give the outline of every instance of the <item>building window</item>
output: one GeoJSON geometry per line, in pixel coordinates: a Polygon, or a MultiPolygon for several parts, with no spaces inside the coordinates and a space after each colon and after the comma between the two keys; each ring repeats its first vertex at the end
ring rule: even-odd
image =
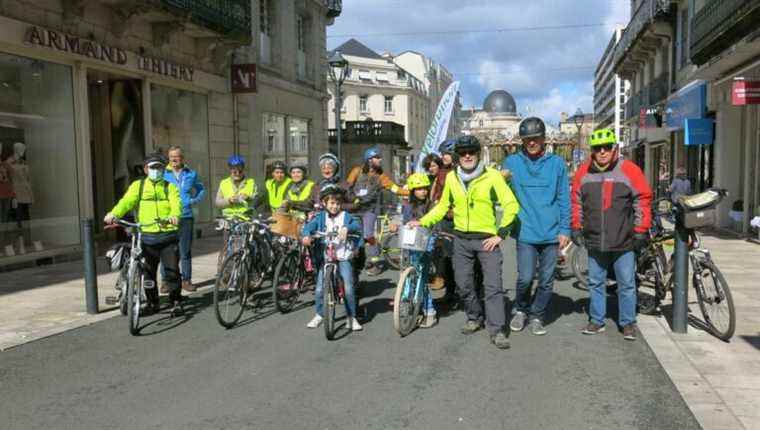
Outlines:
{"type": "MultiPolygon", "coordinates": [[[[152,138],[154,148],[166,150],[172,146],[180,146],[186,159],[192,161],[192,167],[202,179],[210,179],[210,174],[208,118],[207,95],[156,85],[151,85],[151,104],[152,138]]],[[[196,219],[206,222],[211,221],[213,214],[209,193],[206,198],[203,202],[193,206],[196,219]]]]}
{"type": "Polygon", "coordinates": [[[367,95],[363,95],[359,97],[359,111],[363,113],[368,112],[368,97],[367,95]]]}
{"type": "Polygon", "coordinates": [[[289,139],[290,143],[289,150],[289,157],[294,156],[301,156],[308,155],[308,139],[309,133],[308,120],[304,119],[289,117],[289,139]]]}
{"type": "Polygon", "coordinates": [[[407,77],[405,71],[401,70],[398,70],[397,73],[397,79],[400,80],[405,80],[407,77]]]}
{"type": "Polygon", "coordinates": [[[263,139],[267,144],[267,153],[274,154],[280,154],[285,152],[285,116],[276,114],[264,113],[263,116],[263,128],[262,126],[263,139]]]}
{"type": "Polygon", "coordinates": [[[360,70],[359,69],[358,74],[359,79],[364,80],[372,80],[371,75],[369,70],[360,70]]]}
{"type": "Polygon", "coordinates": [[[273,25],[274,21],[273,16],[273,4],[272,0],[260,0],[259,6],[260,20],[260,34],[259,53],[260,61],[265,64],[270,64],[272,60],[271,45],[272,45],[273,25]]]}
{"type": "Polygon", "coordinates": [[[385,113],[393,113],[393,96],[385,96],[384,99],[384,109],[385,113]]]}
{"type": "Polygon", "coordinates": [[[303,16],[297,14],[296,19],[297,45],[297,49],[300,51],[305,51],[305,20],[303,16]]]}
{"type": "MultiPolygon", "coordinates": [[[[74,104],[71,67],[0,53],[0,182],[0,259],[75,245],[80,242],[79,215],[79,196],[74,125],[74,104]]],[[[111,97],[115,104],[124,99],[133,110],[125,110],[112,118],[109,114],[105,119],[109,134],[113,133],[115,142],[118,138],[117,131],[128,130],[131,125],[141,120],[139,98],[111,97]]],[[[141,153],[128,161],[125,157],[114,159],[114,164],[125,177],[135,164],[141,169],[141,153]]],[[[114,186],[116,172],[111,170],[110,187],[114,186]]],[[[124,139],[125,155],[131,134],[124,139]]],[[[94,187],[106,187],[95,182],[94,187]]],[[[102,91],[109,92],[108,85],[102,91]]]]}
{"type": "Polygon", "coordinates": [[[307,66],[306,43],[308,32],[308,20],[304,17],[300,15],[296,15],[296,32],[297,40],[296,63],[297,78],[303,79],[307,78],[307,66]]]}
{"type": "Polygon", "coordinates": [[[484,125],[484,121],[483,120],[479,120],[478,122],[478,126],[481,127],[485,126],[484,125]]]}

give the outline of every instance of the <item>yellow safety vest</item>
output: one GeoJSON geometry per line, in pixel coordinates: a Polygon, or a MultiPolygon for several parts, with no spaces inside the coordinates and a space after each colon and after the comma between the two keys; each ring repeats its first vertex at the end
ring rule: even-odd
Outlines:
{"type": "Polygon", "coordinates": [[[220,182],[220,188],[223,198],[227,199],[240,194],[245,194],[249,198],[242,202],[236,202],[225,208],[222,211],[224,217],[228,218],[237,216],[245,219],[249,219],[245,215],[249,208],[249,201],[257,194],[257,187],[253,178],[244,178],[240,186],[236,187],[231,177],[228,177],[220,182]]]}
{"type": "Polygon", "coordinates": [[[276,183],[273,179],[268,179],[265,184],[267,190],[270,207],[273,212],[280,208],[285,198],[285,194],[288,189],[290,184],[293,181],[289,178],[287,178],[280,183],[276,183]]]}
{"type": "MultiPolygon", "coordinates": [[[[305,180],[305,184],[298,194],[292,192],[293,187],[289,187],[287,193],[287,200],[294,202],[302,202],[308,200],[311,196],[312,191],[315,184],[312,180],[305,180]]],[[[296,185],[293,182],[292,185],[296,185]]]]}

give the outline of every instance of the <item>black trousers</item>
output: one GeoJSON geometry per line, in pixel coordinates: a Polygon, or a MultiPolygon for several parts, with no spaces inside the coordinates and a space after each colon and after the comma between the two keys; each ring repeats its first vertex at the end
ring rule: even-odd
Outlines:
{"type": "Polygon", "coordinates": [[[179,269],[179,250],[178,241],[176,237],[172,239],[159,242],[150,242],[150,244],[143,243],[142,247],[146,265],[146,279],[152,280],[157,287],[145,290],[149,302],[154,303],[158,303],[159,299],[158,294],[158,285],[156,277],[159,262],[163,264],[165,278],[162,280],[169,285],[170,289],[169,297],[171,301],[178,301],[182,298],[181,293],[179,269]]]}

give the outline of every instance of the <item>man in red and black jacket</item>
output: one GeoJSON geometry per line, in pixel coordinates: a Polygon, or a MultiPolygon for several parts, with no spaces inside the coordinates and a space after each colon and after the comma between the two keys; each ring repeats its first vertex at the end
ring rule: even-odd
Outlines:
{"type": "Polygon", "coordinates": [[[605,328],[606,306],[606,288],[607,272],[613,269],[618,286],[619,324],[626,340],[636,340],[636,261],[635,252],[646,247],[649,239],[648,232],[651,225],[651,209],[652,191],[641,169],[634,163],[619,158],[618,149],[614,132],[609,129],[594,131],[590,139],[591,158],[578,169],[573,182],[571,196],[572,217],[571,221],[573,241],[579,246],[583,245],[587,248],[589,257],[590,321],[582,333],[591,335],[603,332],[605,328]]]}

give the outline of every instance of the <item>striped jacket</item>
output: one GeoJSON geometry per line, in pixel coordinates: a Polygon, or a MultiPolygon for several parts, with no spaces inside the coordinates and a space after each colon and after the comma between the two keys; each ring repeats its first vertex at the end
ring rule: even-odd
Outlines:
{"type": "Polygon", "coordinates": [[[582,230],[587,249],[602,251],[624,251],[633,250],[633,233],[646,233],[652,224],[651,211],[652,191],[641,169],[631,161],[618,159],[607,169],[601,172],[590,160],[583,164],[576,173],[572,186],[571,197],[572,218],[571,223],[573,230],[582,230]]]}

